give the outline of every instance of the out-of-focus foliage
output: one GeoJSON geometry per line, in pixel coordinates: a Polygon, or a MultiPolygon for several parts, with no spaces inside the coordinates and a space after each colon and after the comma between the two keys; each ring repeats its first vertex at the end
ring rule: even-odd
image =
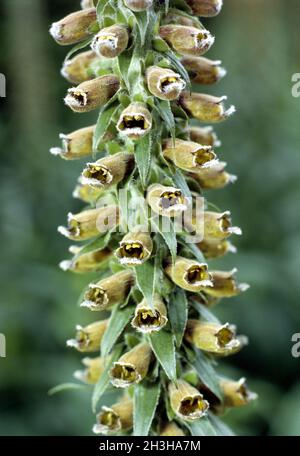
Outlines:
{"type": "MultiPolygon", "coordinates": [[[[47,396],[47,390],[58,383],[71,380],[73,371],[79,367],[79,357],[65,347],[65,340],[72,335],[75,323],[91,321],[87,313],[85,321],[75,302],[88,279],[61,272],[56,265],[64,257],[68,243],[56,233],[56,226],[64,221],[68,210],[76,211],[81,206],[70,196],[82,163],[64,163],[48,153],[49,147],[58,143],[57,133],[71,131],[91,122],[89,115],[75,117],[60,102],[68,85],[59,75],[59,67],[66,50],[57,47],[47,32],[50,23],[74,9],[74,0],[2,0],[0,20],[1,45],[0,70],[7,77],[7,99],[1,99],[0,145],[1,149],[1,283],[0,333],[5,333],[7,340],[7,359],[0,358],[0,434],[8,435],[81,435],[91,427],[94,418],[88,407],[89,395],[79,390],[65,392],[52,397],[47,396]]],[[[300,71],[298,30],[299,2],[295,0],[279,0],[227,0],[220,16],[204,23],[216,36],[216,43],[208,57],[221,58],[229,76],[209,92],[219,95],[226,93],[239,112],[228,122],[216,128],[224,144],[218,152],[221,158],[228,162],[228,169],[239,176],[238,182],[219,193],[215,191],[212,199],[221,209],[231,209],[236,224],[243,227],[244,235],[239,242],[239,255],[227,257],[218,267],[238,265],[240,277],[251,284],[251,289],[240,297],[223,302],[216,311],[221,318],[237,324],[240,332],[250,336],[250,345],[240,354],[224,364],[224,371],[236,376],[247,375],[252,390],[259,392],[259,400],[246,408],[229,413],[226,417],[237,433],[300,435],[300,400],[298,375],[300,360],[291,356],[291,335],[300,331],[299,291],[300,249],[300,215],[298,204],[300,197],[299,120],[300,100],[291,96],[291,75],[300,71]]]]}

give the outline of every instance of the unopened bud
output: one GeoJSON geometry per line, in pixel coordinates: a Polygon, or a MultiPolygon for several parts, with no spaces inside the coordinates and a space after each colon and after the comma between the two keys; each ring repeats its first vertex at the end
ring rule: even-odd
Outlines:
{"type": "Polygon", "coordinates": [[[180,76],[180,75],[169,69],[153,66],[148,68],[146,74],[148,89],[150,93],[160,99],[165,100],[174,100],[178,98],[182,90],[185,88],[186,84],[184,80],[180,76]]]}
{"type": "Polygon", "coordinates": [[[78,273],[82,273],[95,272],[102,267],[104,262],[108,261],[112,255],[112,251],[107,248],[93,251],[80,255],[80,250],[83,248],[77,248],[75,245],[70,248],[71,253],[75,253],[75,258],[71,260],[65,260],[60,263],[61,269],[65,271],[70,271],[78,273]]]}
{"type": "Polygon", "coordinates": [[[169,384],[169,393],[170,403],[173,410],[175,414],[179,417],[184,420],[190,421],[197,420],[202,417],[206,415],[209,406],[208,402],[204,399],[202,394],[195,388],[188,383],[183,380],[179,380],[176,385],[172,383],[169,384]]]}
{"type": "Polygon", "coordinates": [[[93,385],[97,383],[104,370],[105,366],[105,361],[101,357],[91,358],[86,357],[82,361],[83,365],[85,366],[85,370],[78,370],[74,372],[74,377],[79,380],[85,383],[89,384],[93,384],[93,385]]]}
{"type": "Polygon", "coordinates": [[[209,85],[214,84],[218,82],[226,75],[226,70],[221,66],[221,60],[213,61],[203,57],[186,56],[181,59],[181,62],[189,73],[191,80],[191,82],[201,84],[209,85]]]}
{"type": "Polygon", "coordinates": [[[79,84],[86,81],[93,79],[95,76],[91,70],[91,66],[98,58],[96,54],[92,51],[83,52],[78,54],[71,59],[65,61],[61,70],[61,73],[63,77],[73,84],[79,84]]]}
{"type": "Polygon", "coordinates": [[[128,431],[132,428],[133,424],[133,401],[130,399],[125,399],[115,404],[110,407],[102,406],[101,411],[97,416],[97,422],[94,426],[92,431],[96,434],[115,434],[128,431]]]}
{"type": "Polygon", "coordinates": [[[117,362],[115,362],[110,372],[111,382],[115,387],[119,387],[124,388],[134,384],[136,384],[143,380],[143,378],[147,375],[150,363],[152,356],[152,352],[150,346],[146,343],[140,343],[128,352],[123,355],[117,362]]]}
{"type": "Polygon", "coordinates": [[[84,157],[92,154],[93,137],[95,129],[95,125],[77,130],[67,135],[63,134],[60,134],[60,138],[62,141],[62,148],[57,147],[51,148],[50,151],[53,155],[57,155],[67,160],[80,159],[84,157]]]}
{"type": "Polygon", "coordinates": [[[226,240],[212,241],[203,241],[198,244],[197,245],[203,254],[207,259],[218,258],[222,257],[228,253],[229,252],[236,253],[236,249],[229,241],[225,239],[226,240]]]}
{"type": "Polygon", "coordinates": [[[101,76],[90,81],[83,82],[79,86],[68,89],[68,93],[64,100],[66,105],[71,108],[75,112],[88,112],[98,108],[105,104],[119,89],[119,78],[113,74],[101,76]]]}
{"type": "Polygon", "coordinates": [[[124,0],[126,7],[133,11],[137,12],[144,11],[148,9],[152,6],[153,2],[153,0],[124,0]]]}
{"type": "Polygon", "coordinates": [[[147,108],[143,103],[133,102],[122,112],[120,117],[117,123],[117,129],[123,137],[125,136],[131,139],[138,139],[142,137],[150,131],[152,127],[152,119],[151,114],[147,108]]]}
{"type": "Polygon", "coordinates": [[[128,172],[132,170],[134,163],[134,155],[121,152],[116,154],[107,156],[92,163],[87,163],[86,167],[83,171],[81,180],[82,184],[86,184],[95,187],[109,187],[117,184],[122,181],[128,172]]]}
{"type": "Polygon", "coordinates": [[[232,297],[238,295],[243,292],[247,290],[250,286],[246,283],[237,283],[235,276],[237,269],[234,269],[230,271],[211,271],[213,286],[205,290],[205,293],[212,296],[220,298],[227,297],[232,297]]]}
{"type": "Polygon", "coordinates": [[[173,421],[172,422],[168,422],[162,425],[161,428],[159,435],[163,437],[168,437],[183,436],[185,435],[182,429],[173,421]]]}
{"type": "Polygon", "coordinates": [[[218,147],[222,144],[221,143],[218,139],[216,134],[211,126],[201,127],[193,127],[193,126],[188,128],[188,132],[190,136],[190,140],[202,145],[208,145],[212,147],[218,147]]]}
{"type": "Polygon", "coordinates": [[[209,211],[204,211],[204,240],[217,240],[226,239],[233,234],[240,235],[242,234],[241,228],[232,226],[231,215],[230,211],[226,211],[222,213],[215,212],[209,211]]]}
{"type": "Polygon", "coordinates": [[[126,234],[120,242],[120,246],[116,251],[116,256],[121,264],[134,266],[139,265],[143,263],[149,259],[152,253],[153,247],[153,243],[150,234],[137,228],[134,232],[126,234]]]}
{"type": "Polygon", "coordinates": [[[218,162],[216,155],[213,150],[211,146],[203,145],[203,146],[191,141],[185,141],[180,139],[176,139],[174,144],[172,139],[167,139],[163,145],[163,153],[164,157],[172,161],[175,165],[184,170],[197,172],[199,170],[204,169],[208,169],[218,162]]]}
{"type": "Polygon", "coordinates": [[[221,390],[223,394],[224,401],[224,405],[228,407],[238,407],[243,406],[248,404],[257,398],[257,394],[249,390],[245,379],[244,377],[239,380],[235,381],[223,378],[219,382],[221,390]]]}
{"type": "Polygon", "coordinates": [[[193,12],[196,16],[207,17],[213,17],[219,14],[222,8],[223,2],[223,0],[187,0],[188,5],[189,5],[193,12]]]}
{"type": "Polygon", "coordinates": [[[120,54],[128,47],[129,35],[126,26],[116,24],[109,27],[104,28],[97,33],[94,38],[91,45],[92,50],[100,57],[112,58],[116,57],[120,54]]]}
{"type": "Polygon", "coordinates": [[[80,352],[95,352],[100,350],[101,341],[106,330],[108,325],[108,320],[101,320],[103,321],[98,321],[84,327],[77,325],[75,338],[67,341],[67,346],[76,348],[80,352]]]}
{"type": "Polygon", "coordinates": [[[89,8],[69,14],[69,15],[57,22],[53,23],[50,29],[50,33],[57,43],[61,45],[70,45],[84,40],[88,38],[92,35],[91,27],[97,19],[96,8],[89,8]]]}
{"type": "Polygon", "coordinates": [[[174,50],[180,54],[187,55],[194,55],[199,56],[203,54],[208,51],[214,42],[214,38],[208,30],[185,26],[179,25],[171,24],[159,27],[159,34],[174,50]]]}
{"type": "Polygon", "coordinates": [[[188,209],[188,203],[187,199],[183,194],[182,190],[174,187],[169,187],[158,184],[153,184],[148,188],[147,193],[147,201],[152,210],[157,214],[162,215],[169,217],[174,217],[188,209]]]}
{"type": "Polygon", "coordinates": [[[159,295],[155,295],[153,301],[153,307],[149,306],[149,305],[145,299],[137,306],[135,311],[135,315],[131,323],[132,325],[138,332],[147,333],[158,331],[164,327],[168,323],[167,312],[166,307],[159,295]]]}
{"type": "Polygon", "coordinates": [[[209,273],[207,263],[200,263],[194,260],[189,259],[181,257],[177,257],[173,265],[171,261],[166,267],[165,272],[176,285],[184,289],[189,291],[198,292],[204,289],[204,288],[212,286],[211,274],[209,273]]]}
{"type": "Polygon", "coordinates": [[[92,311],[101,311],[109,308],[116,304],[123,303],[126,299],[133,283],[133,275],[131,270],[125,270],[103,279],[96,283],[91,283],[88,289],[84,295],[84,299],[80,307],[85,307],[92,311]]]}
{"type": "Polygon", "coordinates": [[[197,93],[185,91],[183,91],[180,96],[180,104],[189,115],[201,121],[206,122],[219,122],[225,120],[232,115],[235,111],[235,106],[230,106],[227,110],[225,107],[224,102],[227,98],[226,96],[220,97],[215,97],[210,95],[197,93]]]}

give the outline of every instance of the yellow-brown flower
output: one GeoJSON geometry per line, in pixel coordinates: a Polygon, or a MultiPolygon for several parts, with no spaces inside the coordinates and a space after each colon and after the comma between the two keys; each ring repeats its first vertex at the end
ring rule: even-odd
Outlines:
{"type": "Polygon", "coordinates": [[[201,121],[208,122],[219,122],[225,120],[232,115],[235,111],[235,107],[231,106],[227,109],[225,108],[224,101],[228,98],[225,96],[221,97],[217,97],[205,94],[183,91],[180,96],[180,104],[189,115],[201,121]]]}
{"type": "Polygon", "coordinates": [[[160,184],[153,184],[148,188],[147,193],[147,201],[153,212],[157,214],[162,215],[169,217],[174,217],[183,212],[187,209],[188,205],[188,200],[183,194],[182,190],[178,188],[164,186],[160,184]]]}
{"type": "Polygon", "coordinates": [[[115,404],[110,407],[102,406],[101,411],[97,416],[97,423],[93,427],[93,432],[96,434],[115,434],[128,431],[132,428],[133,422],[133,401],[126,398],[115,404]]]}
{"type": "Polygon", "coordinates": [[[129,36],[127,27],[118,24],[114,24],[114,25],[104,28],[97,33],[94,38],[91,45],[92,50],[100,57],[112,58],[116,57],[124,51],[128,47],[129,36]]]}
{"type": "Polygon", "coordinates": [[[204,399],[202,394],[195,388],[185,381],[183,380],[179,380],[176,385],[170,382],[169,389],[169,393],[170,403],[173,410],[176,415],[180,418],[184,420],[191,421],[196,420],[206,415],[209,406],[208,402],[204,399]]]}
{"type": "Polygon", "coordinates": [[[199,56],[205,53],[211,47],[214,42],[214,38],[208,30],[203,29],[199,29],[195,27],[186,26],[171,24],[169,25],[164,25],[159,28],[159,33],[162,38],[177,52],[184,55],[195,55],[199,56]]]}
{"type": "Polygon", "coordinates": [[[89,384],[93,384],[93,385],[97,383],[104,370],[105,366],[105,360],[100,357],[96,357],[92,358],[87,357],[82,359],[82,362],[85,367],[85,370],[78,370],[74,372],[74,377],[79,380],[85,383],[89,384]]]}
{"type": "Polygon", "coordinates": [[[80,352],[95,352],[100,350],[101,341],[106,330],[108,325],[108,320],[102,320],[90,324],[84,327],[77,325],[75,338],[67,341],[67,346],[76,348],[80,352]]]}
{"type": "Polygon", "coordinates": [[[115,254],[121,264],[134,266],[139,265],[143,263],[149,259],[152,253],[153,247],[153,243],[151,237],[149,233],[144,231],[137,228],[134,232],[126,234],[120,242],[120,245],[115,254]]]}
{"type": "Polygon", "coordinates": [[[206,289],[205,292],[209,295],[220,298],[227,297],[231,297],[236,296],[245,291],[250,287],[247,283],[237,283],[235,276],[237,269],[234,269],[230,271],[211,271],[212,280],[213,286],[206,289]]]}
{"type": "Polygon", "coordinates": [[[152,94],[158,98],[164,100],[174,100],[178,98],[182,90],[185,88],[186,84],[184,80],[180,76],[180,75],[169,69],[156,66],[152,66],[147,69],[146,76],[148,89],[150,92],[152,94]]]}
{"type": "Polygon", "coordinates": [[[140,343],[128,352],[123,355],[116,363],[115,361],[112,368],[110,371],[111,382],[115,387],[119,387],[124,388],[129,386],[140,382],[147,375],[150,363],[152,356],[152,352],[150,346],[146,343],[140,343]]]}
{"type": "Polygon", "coordinates": [[[208,267],[206,263],[200,263],[194,260],[189,259],[181,257],[176,257],[174,264],[169,260],[169,264],[165,267],[165,272],[176,285],[184,289],[189,291],[198,292],[211,286],[212,286],[211,274],[208,270],[208,267]]]}
{"type": "Polygon", "coordinates": [[[223,2],[223,0],[187,0],[188,5],[190,6],[194,14],[198,16],[207,17],[211,17],[215,16],[219,14],[222,8],[223,2]]]}
{"type": "Polygon", "coordinates": [[[92,32],[90,28],[95,22],[97,19],[96,8],[89,8],[70,14],[64,18],[57,22],[53,23],[50,29],[50,33],[57,43],[61,45],[70,45],[84,40],[91,36],[92,32]]]}
{"type": "Polygon", "coordinates": [[[140,303],[138,305],[136,308],[134,317],[131,323],[134,328],[138,331],[144,333],[150,333],[154,331],[158,331],[164,327],[168,323],[167,312],[166,307],[160,296],[156,294],[153,300],[153,307],[150,306],[145,299],[140,303]]]}
{"type": "Polygon", "coordinates": [[[83,171],[81,180],[82,184],[86,184],[95,187],[109,187],[117,184],[123,180],[127,173],[128,173],[133,169],[134,163],[134,155],[123,152],[119,152],[119,153],[102,158],[92,163],[88,163],[83,171]]]}
{"type": "Polygon", "coordinates": [[[83,247],[71,246],[68,250],[76,256],[70,260],[65,260],[60,263],[61,270],[67,271],[69,270],[73,272],[79,273],[83,273],[94,272],[100,269],[103,265],[103,263],[107,262],[112,256],[112,251],[108,248],[95,250],[87,253],[79,254],[83,247]]]}
{"type": "Polygon", "coordinates": [[[218,161],[216,155],[212,149],[212,147],[207,145],[199,145],[198,143],[190,141],[185,141],[180,139],[176,139],[174,144],[172,139],[166,139],[163,144],[163,154],[165,158],[172,161],[175,165],[184,170],[197,172],[202,169],[208,169],[214,166],[218,161]]]}
{"type": "Polygon", "coordinates": [[[50,149],[50,151],[53,155],[57,155],[66,160],[80,159],[83,157],[88,156],[92,153],[93,137],[95,129],[95,125],[93,125],[88,127],[82,128],[71,133],[66,135],[64,134],[60,134],[60,138],[62,141],[62,148],[55,147],[50,149]]]}
{"type": "Polygon", "coordinates": [[[61,70],[62,76],[70,82],[74,84],[79,84],[86,81],[93,79],[95,76],[91,68],[91,66],[98,58],[94,51],[87,51],[78,54],[74,57],[65,61],[61,70]]]}
{"type": "Polygon", "coordinates": [[[144,103],[133,102],[122,112],[120,117],[117,123],[117,129],[121,135],[129,138],[135,140],[140,138],[147,134],[151,130],[152,126],[152,119],[151,114],[144,103]]]}
{"type": "Polygon", "coordinates": [[[191,82],[200,84],[209,85],[214,84],[220,81],[226,74],[226,70],[221,67],[221,60],[213,61],[209,59],[202,57],[186,56],[181,59],[182,66],[183,64],[188,72],[191,79],[191,82]]]}

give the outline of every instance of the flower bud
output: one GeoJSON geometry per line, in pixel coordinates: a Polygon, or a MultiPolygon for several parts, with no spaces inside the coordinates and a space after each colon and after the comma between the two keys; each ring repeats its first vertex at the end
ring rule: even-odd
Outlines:
{"type": "Polygon", "coordinates": [[[81,200],[88,203],[93,203],[99,199],[99,198],[103,193],[103,189],[101,188],[97,188],[91,187],[88,185],[83,185],[83,184],[79,182],[75,188],[73,192],[73,197],[81,200]]]}
{"type": "Polygon", "coordinates": [[[110,372],[111,382],[113,386],[123,388],[127,387],[131,385],[139,383],[147,375],[150,363],[152,356],[152,352],[150,346],[146,343],[140,343],[128,352],[123,355],[117,362],[115,362],[110,372]]]}
{"type": "Polygon", "coordinates": [[[237,180],[237,176],[228,173],[225,170],[227,163],[223,162],[218,162],[209,168],[205,168],[197,170],[197,172],[190,175],[201,185],[202,189],[210,190],[211,189],[220,189],[231,183],[233,183],[237,180]]]}
{"type": "Polygon", "coordinates": [[[232,115],[235,111],[235,107],[233,106],[226,110],[223,102],[228,98],[226,96],[220,97],[216,97],[209,95],[185,91],[183,91],[180,96],[180,104],[189,115],[201,121],[206,122],[219,122],[225,120],[232,115]]]}
{"type": "Polygon", "coordinates": [[[91,283],[88,289],[85,293],[83,302],[81,303],[81,307],[85,307],[92,311],[101,311],[109,308],[116,304],[123,303],[126,299],[133,283],[133,274],[131,270],[125,270],[103,279],[96,283],[91,283]]]}
{"type": "Polygon", "coordinates": [[[214,212],[210,211],[204,211],[204,240],[218,240],[226,239],[233,234],[240,235],[242,234],[241,228],[232,226],[231,215],[230,211],[226,211],[223,213],[214,212]]]}
{"type": "Polygon", "coordinates": [[[67,341],[67,346],[76,348],[80,352],[95,352],[100,350],[100,346],[102,338],[105,332],[108,325],[108,320],[102,320],[90,324],[85,327],[78,325],[76,327],[76,332],[75,339],[71,339],[67,341]]]}
{"type": "Polygon", "coordinates": [[[116,206],[111,205],[111,206],[97,208],[84,211],[75,215],[71,213],[68,214],[68,227],[59,226],[58,231],[62,234],[70,239],[79,241],[89,239],[98,235],[104,233],[117,226],[119,222],[119,208],[116,206]]]}
{"type": "Polygon", "coordinates": [[[74,377],[79,380],[85,383],[89,384],[93,384],[93,385],[97,383],[104,370],[105,366],[105,362],[101,357],[91,358],[86,357],[82,361],[83,365],[85,366],[85,370],[78,370],[74,372],[74,377]]]}
{"type": "Polygon", "coordinates": [[[116,57],[120,54],[128,47],[129,35],[126,26],[116,24],[109,27],[104,28],[94,36],[91,46],[92,50],[100,57],[112,58],[116,57]]]}
{"type": "Polygon", "coordinates": [[[92,51],[83,52],[78,54],[71,59],[65,61],[61,70],[61,74],[65,79],[74,84],[79,84],[86,81],[93,79],[95,77],[91,69],[91,65],[98,59],[97,55],[92,51]]]}
{"type": "Polygon", "coordinates": [[[224,405],[228,407],[238,407],[246,405],[257,398],[257,394],[249,390],[246,383],[246,380],[243,376],[239,381],[235,381],[223,378],[219,382],[222,393],[223,393],[224,405]]]}
{"type": "Polygon", "coordinates": [[[223,356],[231,355],[239,351],[246,342],[243,337],[236,337],[236,327],[227,323],[223,325],[216,323],[208,322],[204,322],[196,320],[188,320],[184,338],[190,343],[205,352],[212,354],[223,356]]]}
{"type": "Polygon", "coordinates": [[[84,40],[88,38],[92,35],[91,26],[97,19],[96,9],[94,8],[87,9],[75,12],[69,15],[57,22],[53,23],[50,29],[50,34],[58,44],[63,45],[70,45],[84,40]]]}
{"type": "Polygon", "coordinates": [[[160,296],[156,294],[153,301],[153,307],[150,307],[145,298],[136,308],[134,317],[131,323],[134,328],[139,332],[146,333],[150,333],[161,329],[168,323],[167,312],[166,307],[162,300],[160,296]]]}
{"type": "Polygon", "coordinates": [[[95,129],[95,125],[77,130],[67,135],[63,134],[60,134],[60,138],[62,141],[62,147],[60,148],[55,147],[50,149],[50,151],[53,155],[57,155],[66,160],[80,159],[91,154],[92,152],[93,137],[95,129]]]}
{"type": "Polygon", "coordinates": [[[97,422],[94,426],[92,431],[96,434],[119,434],[128,431],[132,428],[133,424],[133,401],[130,399],[125,399],[115,404],[110,407],[102,406],[101,411],[97,416],[97,422]]]}
{"type": "Polygon", "coordinates": [[[210,32],[204,29],[199,29],[195,27],[184,26],[180,25],[171,24],[159,27],[159,34],[174,50],[180,54],[187,55],[194,55],[198,56],[203,54],[208,51],[214,42],[214,37],[210,33],[210,32]]]}
{"type": "Polygon", "coordinates": [[[226,255],[229,252],[236,253],[236,249],[228,240],[224,239],[225,240],[211,241],[203,241],[197,244],[198,247],[207,259],[224,257],[222,256],[226,255]]]}
{"type": "Polygon", "coordinates": [[[89,185],[93,187],[108,187],[117,184],[122,181],[128,172],[133,169],[134,162],[134,158],[133,154],[129,154],[122,152],[116,154],[107,156],[92,163],[87,163],[86,167],[82,173],[81,183],[89,185]]]}
{"type": "Polygon", "coordinates": [[[188,259],[181,257],[177,257],[173,265],[170,261],[166,267],[165,272],[176,285],[184,289],[189,291],[198,292],[204,289],[204,288],[212,286],[211,274],[208,271],[208,267],[206,263],[200,263],[194,260],[188,259]]]}
{"type": "Polygon", "coordinates": [[[222,8],[223,4],[223,0],[187,0],[188,5],[189,5],[193,12],[196,16],[207,17],[213,17],[219,14],[222,8]]]}
{"type": "Polygon", "coordinates": [[[174,100],[178,98],[182,90],[185,88],[186,84],[184,80],[180,76],[180,75],[169,69],[156,66],[152,66],[147,69],[146,76],[148,88],[151,94],[162,100],[174,100]]]}
{"type": "Polygon", "coordinates": [[[153,0],[124,0],[126,7],[135,12],[145,11],[151,7],[153,3],[153,0]]]}
{"type": "Polygon", "coordinates": [[[111,74],[107,75],[101,76],[90,81],[83,82],[79,86],[68,89],[68,93],[64,100],[66,105],[71,108],[75,112],[81,113],[84,112],[88,112],[98,108],[105,104],[119,89],[119,78],[116,76],[111,74]]]}
{"type": "Polygon", "coordinates": [[[245,283],[238,284],[236,280],[235,275],[238,269],[234,269],[230,271],[211,271],[213,286],[205,290],[205,294],[206,293],[212,296],[221,298],[226,297],[232,297],[237,295],[245,291],[249,288],[249,284],[245,283]]]}
{"type": "Polygon", "coordinates": [[[197,19],[191,16],[187,17],[189,16],[181,14],[179,10],[169,10],[168,14],[165,16],[164,21],[167,24],[173,24],[186,26],[193,27],[198,27],[199,23],[197,19]]]}
{"type": "Polygon", "coordinates": [[[153,211],[157,214],[169,217],[173,217],[181,213],[187,209],[188,205],[188,200],[184,196],[181,190],[177,188],[173,187],[168,187],[158,184],[153,184],[148,188],[147,193],[147,202],[153,211]]]}
{"type": "Polygon", "coordinates": [[[70,271],[78,273],[82,273],[95,272],[101,268],[104,262],[111,258],[113,252],[108,248],[96,250],[80,255],[80,251],[83,247],[71,246],[69,250],[76,255],[73,259],[69,260],[65,260],[60,263],[60,268],[65,271],[70,271]]]}
{"type": "Polygon", "coordinates": [[[121,135],[126,136],[131,139],[139,139],[150,131],[152,127],[152,120],[151,115],[145,104],[136,102],[133,102],[122,112],[117,124],[117,129],[121,135]]]}
{"type": "Polygon", "coordinates": [[[162,425],[159,435],[165,437],[170,437],[183,436],[185,435],[182,429],[173,421],[172,422],[168,422],[162,425]]]}
{"type": "Polygon", "coordinates": [[[201,84],[209,85],[214,84],[220,81],[226,74],[226,70],[220,66],[222,61],[213,61],[203,57],[186,56],[181,59],[181,64],[185,67],[189,74],[191,79],[191,82],[201,84]]]}
{"type": "Polygon", "coordinates": [[[132,233],[129,233],[125,235],[119,244],[121,246],[117,249],[115,254],[121,264],[129,265],[134,266],[139,265],[143,263],[149,259],[152,253],[153,247],[153,243],[150,234],[138,229],[132,233]]]}
{"type": "Polygon", "coordinates": [[[180,139],[176,139],[174,144],[171,138],[164,141],[163,148],[163,154],[165,158],[171,160],[175,165],[184,170],[197,172],[199,170],[204,169],[208,169],[214,165],[218,162],[216,155],[213,150],[211,146],[203,145],[203,146],[191,141],[185,141],[180,139]]]}
{"type": "Polygon", "coordinates": [[[172,383],[169,384],[169,391],[170,403],[173,410],[178,417],[184,420],[191,421],[196,420],[206,415],[209,405],[207,401],[203,397],[201,393],[195,388],[188,383],[183,380],[179,380],[176,385],[172,383]]]}
{"type": "Polygon", "coordinates": [[[218,147],[222,144],[221,143],[218,139],[216,134],[211,126],[201,127],[195,127],[191,126],[193,127],[188,127],[188,132],[190,136],[190,140],[199,144],[204,145],[208,145],[212,147],[218,147]]]}

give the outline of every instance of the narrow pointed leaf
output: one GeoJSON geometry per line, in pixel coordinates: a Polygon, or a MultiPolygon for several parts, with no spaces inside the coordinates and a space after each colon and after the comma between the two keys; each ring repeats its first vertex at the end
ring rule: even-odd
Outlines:
{"type": "Polygon", "coordinates": [[[186,424],[190,431],[193,436],[217,436],[218,434],[211,423],[208,417],[203,417],[198,420],[186,424]]]}
{"type": "Polygon", "coordinates": [[[211,362],[200,350],[196,350],[196,356],[194,361],[193,366],[197,373],[202,383],[206,386],[222,401],[222,395],[217,378],[218,378],[216,371],[213,367],[211,362]]]}
{"type": "Polygon", "coordinates": [[[168,311],[168,315],[172,328],[175,338],[177,348],[179,348],[182,342],[183,337],[187,321],[188,309],[188,305],[185,292],[181,289],[177,288],[174,294],[172,294],[169,302],[168,311]]]}
{"type": "Polygon", "coordinates": [[[153,264],[148,261],[143,264],[135,267],[136,281],[138,287],[150,306],[153,307],[153,296],[154,290],[155,274],[155,270],[153,264]]]}
{"type": "Polygon", "coordinates": [[[160,330],[159,332],[150,334],[149,339],[151,347],[155,355],[165,372],[168,377],[171,381],[176,382],[176,361],[175,354],[174,337],[171,333],[164,330],[160,330]]]}
{"type": "Polygon", "coordinates": [[[161,235],[168,247],[170,251],[172,258],[172,259],[174,263],[177,252],[177,241],[176,234],[173,222],[170,218],[161,217],[161,221],[159,218],[152,218],[151,222],[153,226],[156,230],[161,235]],[[168,228],[167,230],[162,228],[164,228],[164,226],[168,228]],[[166,224],[164,224],[164,220],[166,220],[166,224]]]}
{"type": "Polygon", "coordinates": [[[86,386],[76,383],[69,382],[67,383],[63,383],[56,386],[52,388],[48,391],[48,394],[51,396],[58,393],[69,390],[82,389],[86,386]]]}
{"type": "Polygon", "coordinates": [[[135,386],[134,393],[134,427],[133,436],[148,436],[158,402],[160,394],[160,384],[146,384],[142,383],[135,386]]]}
{"type": "Polygon", "coordinates": [[[146,188],[150,169],[151,161],[152,135],[148,134],[139,141],[137,143],[135,150],[135,158],[139,172],[143,188],[146,188]]]}
{"type": "Polygon", "coordinates": [[[98,147],[106,132],[110,124],[112,118],[117,109],[119,109],[119,103],[113,103],[112,105],[106,106],[100,109],[100,111],[95,130],[93,141],[93,149],[94,153],[97,151],[98,147]]]}
{"type": "Polygon", "coordinates": [[[116,306],[113,310],[110,317],[109,321],[108,326],[104,334],[101,344],[101,356],[105,357],[108,355],[115,343],[127,324],[134,313],[134,309],[132,306],[123,308],[116,306]]]}
{"type": "Polygon", "coordinates": [[[209,413],[209,419],[211,423],[215,429],[219,437],[220,436],[233,436],[235,435],[233,431],[218,417],[215,415],[211,413],[209,413]]]}

